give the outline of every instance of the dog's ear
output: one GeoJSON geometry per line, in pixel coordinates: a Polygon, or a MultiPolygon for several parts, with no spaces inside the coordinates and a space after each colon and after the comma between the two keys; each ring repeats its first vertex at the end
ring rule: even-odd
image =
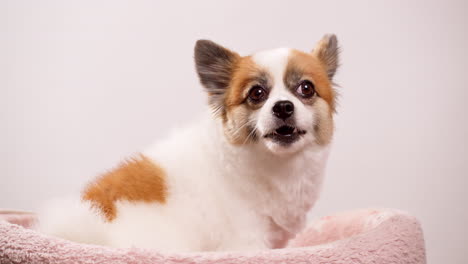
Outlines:
{"type": "Polygon", "coordinates": [[[222,108],[224,101],[224,94],[230,83],[235,66],[240,57],[237,53],[231,51],[209,40],[197,40],[194,53],[196,68],[200,81],[207,91],[209,95],[209,103],[214,109],[218,109],[222,108]]]}
{"type": "Polygon", "coordinates": [[[319,41],[311,53],[314,55],[320,60],[326,69],[329,79],[331,80],[335,74],[337,69],[339,66],[339,54],[340,52],[336,35],[332,34],[327,34],[319,41]]]}

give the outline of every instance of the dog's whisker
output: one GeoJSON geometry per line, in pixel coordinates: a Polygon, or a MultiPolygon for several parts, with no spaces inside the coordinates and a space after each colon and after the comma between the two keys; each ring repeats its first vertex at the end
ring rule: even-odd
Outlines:
{"type": "Polygon", "coordinates": [[[218,117],[221,111],[222,111],[222,107],[220,106],[216,106],[218,107],[212,108],[212,114],[217,117],[218,117]]]}
{"type": "Polygon", "coordinates": [[[255,126],[250,133],[248,135],[242,144],[243,145],[245,145],[254,134],[255,136],[255,134],[257,130],[257,129],[255,126]]]}
{"type": "Polygon", "coordinates": [[[237,134],[244,128],[248,125],[254,122],[253,120],[248,120],[232,133],[235,137],[236,137],[240,136],[237,134]]]}

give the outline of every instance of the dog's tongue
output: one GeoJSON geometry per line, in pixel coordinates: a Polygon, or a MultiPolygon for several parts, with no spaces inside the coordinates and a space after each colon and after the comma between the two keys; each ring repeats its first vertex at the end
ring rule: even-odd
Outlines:
{"type": "Polygon", "coordinates": [[[280,135],[287,136],[285,135],[290,135],[294,133],[295,129],[294,127],[288,126],[284,125],[286,126],[282,126],[275,130],[276,133],[280,135]]]}

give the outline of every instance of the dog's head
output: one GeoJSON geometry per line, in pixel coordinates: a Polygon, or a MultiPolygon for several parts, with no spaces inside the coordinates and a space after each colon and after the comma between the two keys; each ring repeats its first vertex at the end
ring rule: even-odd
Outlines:
{"type": "Polygon", "coordinates": [[[208,92],[210,105],[218,117],[222,118],[226,137],[233,144],[262,144],[275,153],[290,153],[299,151],[308,144],[326,145],[330,142],[333,132],[333,115],[335,108],[335,93],[332,86],[332,79],[338,66],[338,43],[335,35],[326,35],[322,39],[310,53],[285,48],[265,51],[243,57],[209,40],[198,40],[195,47],[195,56],[196,68],[201,82],[208,92]]]}

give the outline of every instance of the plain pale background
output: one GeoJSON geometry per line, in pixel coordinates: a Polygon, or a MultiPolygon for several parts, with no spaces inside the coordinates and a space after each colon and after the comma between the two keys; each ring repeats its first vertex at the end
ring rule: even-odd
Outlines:
{"type": "Polygon", "coordinates": [[[206,99],[194,72],[193,47],[198,38],[212,39],[245,55],[258,50],[284,46],[309,51],[324,33],[337,33],[342,49],[342,65],[336,77],[341,95],[336,121],[337,127],[325,185],[320,199],[310,217],[316,217],[338,211],[371,206],[393,207],[408,211],[421,220],[426,238],[429,263],[467,263],[468,237],[468,208],[465,190],[468,186],[467,119],[468,5],[466,1],[275,1],[93,1],[14,1],[0,1],[0,207],[31,210],[49,198],[78,192],[90,178],[112,167],[120,160],[140,150],[177,125],[193,120],[203,111],[206,99]]]}

